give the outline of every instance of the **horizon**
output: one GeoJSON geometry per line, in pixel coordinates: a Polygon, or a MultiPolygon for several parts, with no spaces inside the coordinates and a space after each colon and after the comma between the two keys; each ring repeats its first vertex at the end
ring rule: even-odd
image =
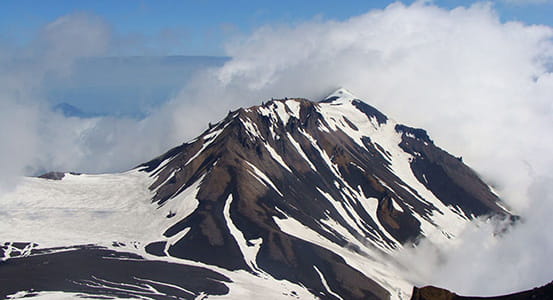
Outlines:
{"type": "MultiPolygon", "coordinates": [[[[116,5],[109,1],[99,1],[80,3],[65,0],[36,2],[18,1],[4,1],[0,13],[0,48],[8,58],[14,55],[18,60],[33,59],[37,54],[34,49],[44,42],[46,28],[69,17],[81,19],[81,23],[75,22],[76,30],[87,23],[94,24],[102,44],[90,53],[77,53],[66,74],[52,80],[47,79],[43,86],[43,95],[52,109],[64,103],[75,107],[83,112],[82,116],[111,116],[121,118],[144,119],[175,96],[195,73],[214,67],[220,67],[234,56],[229,51],[234,44],[243,42],[260,30],[277,30],[301,26],[305,23],[338,22],[362,16],[370,12],[382,11],[391,5],[402,3],[409,5],[434,5],[441,8],[451,10],[481,5],[489,7],[502,23],[519,22],[528,25],[553,25],[553,19],[545,17],[553,13],[553,0],[520,1],[516,0],[468,1],[453,0],[439,1],[374,1],[345,5],[333,0],[326,0],[314,6],[304,2],[297,4],[287,2],[275,4],[265,1],[251,3],[247,1],[232,5],[218,1],[193,2],[149,1],[118,1],[116,5]],[[83,74],[113,71],[113,66],[95,67],[82,67],[84,62],[96,59],[121,59],[120,63],[127,63],[125,73],[120,73],[118,79],[108,84],[102,80],[102,75],[88,76],[83,74]],[[139,58],[174,58],[221,59],[217,62],[206,62],[195,67],[175,64],[171,69],[158,65],[141,66],[139,61],[128,61],[139,58]],[[157,73],[147,81],[120,80],[135,75],[137,71],[157,73]],[[95,91],[89,91],[88,86],[95,86],[95,91]],[[183,78],[179,82],[174,79],[178,76],[183,78]],[[213,15],[200,13],[212,11],[213,15]],[[201,40],[208,37],[209,42],[201,40]]],[[[67,30],[63,34],[78,34],[67,30]]]]}
{"type": "MultiPolygon", "coordinates": [[[[66,170],[87,173],[117,173],[145,162],[196,136],[231,110],[258,104],[273,98],[298,97],[314,100],[321,99],[331,90],[343,86],[364,101],[399,123],[426,130],[438,145],[470,166],[501,195],[502,199],[528,222],[514,229],[501,240],[492,239],[489,228],[467,233],[433,274],[423,274],[430,281],[463,293],[491,293],[492,289],[504,291],[515,286],[529,288],[551,281],[553,273],[542,264],[553,252],[553,241],[547,234],[549,214],[553,211],[552,168],[553,139],[549,137],[553,122],[553,4],[552,0],[442,1],[425,1],[350,3],[346,5],[338,1],[306,2],[296,2],[140,1],[102,1],[78,2],[66,1],[3,1],[0,5],[0,129],[0,165],[0,196],[16,190],[23,177],[51,171],[66,170]],[[474,242],[491,246],[477,253],[470,253],[473,264],[463,265],[462,256],[474,249],[474,242]],[[498,278],[488,284],[485,278],[498,278]]],[[[428,261],[428,253],[415,257],[423,263],[428,261]]]]}
{"type": "MultiPolygon", "coordinates": [[[[153,1],[149,0],[135,1],[117,1],[115,5],[112,1],[75,2],[70,0],[54,1],[21,1],[10,0],[2,2],[0,13],[0,37],[20,46],[30,42],[43,26],[65,15],[82,14],[93,16],[109,27],[114,41],[109,50],[114,56],[149,55],[226,56],[226,43],[235,38],[240,38],[250,35],[258,28],[266,26],[296,26],[304,22],[323,20],[343,21],[376,9],[382,10],[391,4],[400,2],[382,0],[366,2],[346,3],[332,0],[318,1],[316,6],[309,2],[280,1],[278,4],[271,1],[242,1],[230,3],[223,1],[153,1]],[[25,24],[21,24],[21,20],[25,20],[25,24]]],[[[407,0],[402,2],[408,5],[423,3],[434,5],[447,9],[453,9],[459,7],[469,7],[475,4],[484,3],[491,6],[497,13],[502,22],[521,22],[528,25],[543,25],[552,26],[553,0],[515,0],[467,1],[457,0],[423,1],[407,0]]]]}

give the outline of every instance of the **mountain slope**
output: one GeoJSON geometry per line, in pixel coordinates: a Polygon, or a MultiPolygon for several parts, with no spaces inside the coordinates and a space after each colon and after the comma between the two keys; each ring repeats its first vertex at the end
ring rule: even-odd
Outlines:
{"type": "MultiPolygon", "coordinates": [[[[164,261],[201,269],[194,273],[198,282],[216,279],[222,286],[201,285],[182,295],[187,298],[228,293],[225,297],[248,298],[260,296],[258,288],[262,286],[265,298],[298,297],[317,297],[325,299],[408,299],[412,286],[403,273],[408,272],[395,262],[392,255],[396,250],[423,237],[435,243],[443,243],[454,237],[473,218],[484,215],[509,215],[487,185],[459,159],[438,148],[423,130],[399,124],[341,88],[320,102],[298,99],[273,100],[261,105],[235,111],[192,141],[181,145],[127,173],[116,175],[67,175],[58,181],[31,179],[26,186],[3,199],[18,209],[31,198],[48,193],[53,195],[32,205],[72,207],[78,205],[94,208],[93,213],[80,218],[83,227],[59,229],[65,238],[58,240],[66,246],[87,243],[97,245],[67,251],[80,251],[95,263],[106,249],[116,252],[109,268],[117,268],[119,262],[132,253],[137,261],[164,261]],[[103,224],[96,211],[109,210],[103,224]],[[119,212],[108,209],[121,205],[119,212]]],[[[81,270],[79,279],[89,273],[91,284],[84,284],[85,290],[74,287],[40,289],[118,296],[122,289],[134,296],[143,284],[134,279],[122,278],[108,289],[94,268],[81,270]]],[[[47,261],[50,254],[33,246],[5,243],[4,263],[25,265],[26,258],[38,256],[47,261]]],[[[183,286],[157,272],[148,279],[168,286],[183,286]]],[[[23,216],[15,210],[7,217],[19,222],[23,216]]],[[[151,299],[165,299],[171,293],[159,293],[151,299]]],[[[65,274],[59,278],[71,278],[76,274],[65,274]]],[[[68,224],[76,221],[64,215],[68,224]]],[[[78,254],[67,258],[78,261],[78,254]]]]}
{"type": "Polygon", "coordinates": [[[506,295],[489,297],[481,297],[461,296],[446,290],[432,286],[428,286],[420,288],[414,288],[411,300],[520,300],[539,299],[544,300],[553,299],[553,281],[543,286],[534,288],[535,289],[520,292],[506,295]]]}
{"type": "Polygon", "coordinates": [[[151,253],[198,261],[232,270],[244,269],[254,273],[266,273],[278,279],[285,279],[306,286],[318,297],[330,297],[334,293],[349,299],[386,298],[393,283],[391,278],[374,278],[374,274],[355,267],[353,260],[374,259],[422,236],[438,241],[453,236],[464,223],[475,216],[492,213],[506,214],[498,204],[499,200],[471,169],[433,144],[424,131],[397,124],[373,108],[341,89],[318,104],[304,99],[275,100],[262,105],[232,112],[221,122],[213,126],[193,142],[184,144],[141,166],[156,179],[150,188],[155,192],[154,201],[160,206],[169,205],[178,194],[194,191],[197,202],[194,209],[172,211],[173,225],[164,232],[166,240],[150,244],[146,249],[151,253]],[[336,247],[349,250],[347,255],[337,253],[336,247]]]}

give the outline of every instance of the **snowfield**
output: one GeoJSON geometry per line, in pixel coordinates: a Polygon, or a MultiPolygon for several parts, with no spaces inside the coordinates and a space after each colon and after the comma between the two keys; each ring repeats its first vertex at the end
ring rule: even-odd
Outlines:
{"type": "MultiPolygon", "coordinates": [[[[302,99],[278,100],[269,104],[234,112],[196,139],[131,171],[115,174],[77,175],[68,173],[60,180],[26,178],[12,191],[0,196],[0,241],[4,249],[0,263],[15,257],[39,256],[33,249],[60,247],[49,252],[82,250],[83,244],[104,247],[90,250],[102,254],[106,250],[137,255],[133,258],[121,256],[113,259],[168,263],[202,269],[208,281],[219,275],[230,280],[220,279],[213,295],[204,293],[203,285],[192,291],[156,277],[148,279],[123,278],[121,282],[112,282],[104,278],[94,278],[78,283],[116,295],[121,291],[145,299],[163,299],[172,297],[166,290],[173,290],[202,299],[315,299],[317,294],[323,298],[347,299],[349,279],[360,287],[355,296],[371,295],[400,300],[409,299],[413,284],[394,255],[407,239],[397,232],[403,230],[415,238],[423,236],[435,244],[449,243],[475,216],[468,213],[473,207],[461,207],[438,198],[435,188],[428,181],[432,172],[415,173],[412,162],[422,155],[400,145],[406,139],[437,155],[443,153],[428,139],[419,139],[414,133],[397,130],[400,125],[366,104],[360,108],[359,100],[344,89],[339,89],[322,102],[315,103],[302,99]],[[245,138],[239,141],[227,132],[241,128],[245,138]],[[229,265],[215,256],[233,252],[229,265]],[[230,135],[234,152],[228,154],[225,143],[230,135]],[[226,295],[220,295],[221,286],[230,289],[226,295]],[[232,176],[240,176],[238,183],[230,184],[232,176]],[[299,210],[303,204],[317,212],[299,210]],[[14,242],[29,243],[22,249],[14,242]],[[305,268],[296,273],[298,266],[305,268]]],[[[18,291],[10,298],[69,299],[105,294],[18,291]]],[[[482,188],[477,192],[495,197],[476,176],[470,177],[469,167],[464,166],[466,182],[456,183],[443,171],[457,190],[472,186],[482,188]]],[[[439,163],[423,161],[424,166],[443,168],[439,163]]],[[[460,168],[458,161],[451,156],[440,156],[453,161],[460,168]]]]}

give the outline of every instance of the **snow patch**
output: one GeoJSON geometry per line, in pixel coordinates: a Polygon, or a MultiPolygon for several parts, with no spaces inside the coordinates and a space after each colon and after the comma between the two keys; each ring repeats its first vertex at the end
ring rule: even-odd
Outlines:
{"type": "Polygon", "coordinates": [[[307,162],[311,169],[317,172],[317,170],[316,168],[309,159],[297,141],[288,133],[287,132],[287,136],[289,140],[303,159],[307,162]]]}
{"type": "Polygon", "coordinates": [[[380,256],[381,254],[371,246],[361,243],[355,238],[351,236],[348,231],[339,224],[333,221],[327,220],[328,225],[339,232],[356,247],[364,252],[363,254],[350,250],[350,247],[344,247],[334,243],[295,219],[288,216],[284,219],[273,217],[275,222],[282,231],[310,243],[317,245],[335,253],[344,259],[348,265],[364,274],[377,282],[391,293],[391,299],[396,300],[408,299],[414,284],[408,282],[398,274],[403,274],[401,270],[396,266],[388,263],[386,259],[380,256]]]}
{"type": "Polygon", "coordinates": [[[260,182],[266,186],[268,184],[274,190],[282,197],[283,197],[283,195],[280,191],[268,177],[256,167],[252,164],[246,161],[246,162],[253,170],[253,174],[252,172],[248,170],[249,173],[253,176],[260,182]]]}
{"type": "Polygon", "coordinates": [[[272,158],[276,161],[284,168],[291,173],[292,173],[292,171],[289,167],[284,161],[280,155],[267,143],[264,143],[265,146],[272,158]]]}
{"type": "Polygon", "coordinates": [[[392,198],[391,200],[392,202],[392,207],[396,210],[402,212],[404,212],[403,208],[392,198]]]}
{"type": "Polygon", "coordinates": [[[339,299],[343,300],[343,298],[338,294],[332,291],[329,286],[322,272],[315,266],[313,266],[313,267],[318,274],[320,278],[323,285],[329,294],[333,295],[334,296],[339,299]]]}
{"type": "Polygon", "coordinates": [[[256,258],[262,243],[262,238],[257,239],[248,241],[241,231],[237,227],[232,220],[230,213],[230,207],[234,198],[231,193],[225,203],[223,212],[226,223],[229,230],[232,236],[233,236],[241,251],[245,262],[252,271],[258,271],[259,269],[256,262],[256,258]],[[248,243],[253,244],[249,247],[248,243]]]}

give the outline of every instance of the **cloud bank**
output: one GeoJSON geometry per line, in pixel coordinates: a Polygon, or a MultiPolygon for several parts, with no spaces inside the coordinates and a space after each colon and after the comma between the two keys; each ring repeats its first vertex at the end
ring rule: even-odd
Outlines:
{"type": "Polygon", "coordinates": [[[69,156],[57,156],[59,152],[71,152],[75,143],[74,130],[83,126],[79,120],[67,120],[50,112],[42,103],[41,86],[43,79],[50,76],[69,76],[71,63],[78,57],[101,54],[109,39],[109,31],[104,23],[92,16],[77,14],[60,18],[44,27],[37,38],[25,47],[15,47],[6,43],[0,43],[0,129],[0,139],[1,143],[0,152],[2,171],[0,175],[0,189],[13,186],[15,175],[28,174],[43,161],[49,161],[50,166],[55,166],[61,161],[76,158],[69,156]],[[59,124],[62,128],[57,128],[59,124]],[[60,148],[57,153],[56,148],[60,148]]]}
{"type": "MultiPolygon", "coordinates": [[[[553,149],[550,133],[553,123],[553,29],[545,26],[531,26],[516,22],[502,23],[490,4],[481,4],[449,10],[422,3],[407,6],[397,2],[382,10],[375,10],[342,22],[314,20],[292,27],[286,26],[261,28],[251,35],[228,46],[228,53],[232,60],[215,72],[190,84],[180,95],[181,111],[211,108],[214,113],[233,106],[254,104],[271,97],[300,96],[318,100],[336,87],[344,86],[391,117],[412,126],[426,128],[437,144],[460,157],[489,181],[523,221],[501,237],[495,234],[496,225],[478,221],[452,244],[444,248],[424,243],[417,249],[404,251],[406,262],[417,276],[412,279],[419,284],[435,284],[469,295],[493,295],[529,288],[549,282],[553,277],[553,271],[545,266],[553,253],[553,242],[547,233],[551,227],[548,215],[553,211],[553,192],[550,187],[553,162],[549,154],[553,149]],[[203,102],[191,104],[181,100],[188,98],[203,102]]],[[[177,128],[186,128],[187,120],[177,120],[177,128]]]]}
{"type": "MultiPolygon", "coordinates": [[[[108,55],[113,47],[119,47],[119,41],[115,38],[111,28],[103,19],[92,15],[78,13],[61,17],[44,26],[36,35],[34,39],[21,46],[14,46],[7,40],[0,40],[0,129],[0,162],[2,169],[0,176],[0,192],[13,189],[20,175],[33,176],[50,171],[72,171],[93,173],[123,171],[158,155],[170,147],[183,142],[182,137],[172,138],[170,132],[174,131],[169,113],[164,113],[170,108],[165,108],[145,119],[138,120],[127,117],[101,117],[84,119],[64,116],[61,111],[53,111],[51,100],[47,96],[54,83],[72,82],[76,65],[84,59],[108,55]]],[[[134,87],[127,82],[134,82],[137,91],[143,87],[139,73],[132,69],[124,75],[130,77],[118,80],[128,85],[129,90],[134,87]]],[[[95,99],[90,95],[85,95],[91,102],[90,107],[106,105],[106,99],[95,99]]],[[[73,86],[65,86],[69,92],[79,87],[78,82],[73,86]]],[[[152,71],[152,66],[145,64],[144,72],[152,71]]],[[[106,80],[114,74],[105,74],[106,80]]],[[[129,100],[122,98],[120,102],[129,100]]],[[[94,91],[94,85],[89,88],[94,91]]]]}
{"type": "Polygon", "coordinates": [[[421,283],[435,283],[465,294],[494,294],[537,285],[553,280],[553,271],[543,267],[553,254],[553,241],[547,234],[551,226],[547,215],[553,211],[553,194],[549,172],[553,167],[553,142],[549,132],[553,125],[553,29],[545,26],[531,26],[515,22],[502,23],[489,4],[478,4],[449,10],[418,2],[409,6],[398,3],[343,21],[312,20],[292,27],[286,25],[260,28],[250,35],[227,45],[227,55],[232,58],[221,68],[208,70],[190,80],[178,95],[146,119],[138,120],[106,118],[86,119],[66,118],[45,108],[40,95],[42,78],[46,76],[70,76],[72,62],[78,57],[101,54],[110,43],[109,26],[91,16],[75,15],[64,17],[49,24],[37,39],[38,46],[30,45],[25,55],[0,45],[0,126],[8,129],[0,131],[0,158],[4,171],[0,178],[3,188],[9,188],[14,174],[31,174],[41,170],[70,170],[92,172],[124,170],[198,134],[207,124],[223,117],[229,109],[257,104],[272,97],[303,97],[318,100],[337,87],[344,86],[391,117],[409,125],[427,129],[436,143],[474,167],[488,182],[492,183],[506,201],[526,221],[500,238],[494,237],[492,227],[484,224],[463,234],[457,243],[446,250],[423,244],[420,248],[434,251],[406,251],[404,255],[422,263],[411,266],[421,283]],[[427,253],[440,253],[439,263],[427,253]]]}
{"type": "Polygon", "coordinates": [[[202,77],[184,90],[177,100],[186,105],[191,104],[184,99],[195,99],[205,106],[219,106],[222,110],[239,105],[250,105],[272,97],[301,96],[317,100],[336,87],[343,86],[392,117],[408,124],[428,129],[437,142],[452,153],[460,155],[507,195],[510,204],[519,209],[526,208],[525,192],[533,176],[546,173],[551,161],[546,154],[551,147],[547,132],[552,121],[553,57],[552,28],[541,26],[528,26],[521,23],[502,23],[488,4],[478,4],[471,7],[447,10],[417,2],[409,7],[397,2],[383,10],[376,10],[343,22],[319,21],[307,22],[295,27],[263,27],[250,36],[229,46],[228,53],[232,60],[209,77],[202,77]]]}

